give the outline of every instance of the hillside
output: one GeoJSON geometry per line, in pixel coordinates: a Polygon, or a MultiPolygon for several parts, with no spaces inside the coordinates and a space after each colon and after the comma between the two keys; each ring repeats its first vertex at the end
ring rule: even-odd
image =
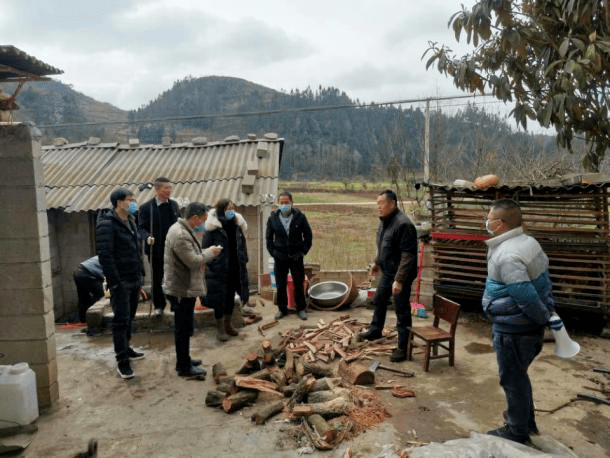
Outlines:
{"type": "MultiPolygon", "coordinates": [[[[281,92],[238,78],[211,76],[199,78],[189,77],[179,81],[155,99],[133,111],[125,112],[109,104],[99,102],[58,82],[27,83],[17,100],[22,109],[16,113],[19,118],[31,121],[42,128],[44,143],[59,135],[75,143],[91,136],[101,137],[105,142],[137,137],[144,143],[160,143],[165,136],[176,142],[188,141],[196,136],[205,136],[212,140],[220,140],[229,135],[237,135],[243,138],[250,132],[260,136],[267,132],[276,132],[286,140],[281,172],[282,178],[308,179],[313,178],[353,179],[384,178],[407,181],[422,173],[424,114],[420,109],[393,107],[363,107],[359,101],[350,99],[344,92],[332,87],[281,92]],[[101,122],[91,126],[61,126],[57,124],[101,122]],[[107,121],[128,121],[128,124],[102,124],[107,121]]],[[[499,173],[508,178],[529,180],[578,169],[578,155],[569,156],[557,150],[553,137],[532,135],[514,131],[501,119],[475,106],[466,106],[453,117],[437,112],[431,113],[430,128],[431,171],[437,181],[450,181],[456,178],[472,178],[483,173],[499,173]]]]}

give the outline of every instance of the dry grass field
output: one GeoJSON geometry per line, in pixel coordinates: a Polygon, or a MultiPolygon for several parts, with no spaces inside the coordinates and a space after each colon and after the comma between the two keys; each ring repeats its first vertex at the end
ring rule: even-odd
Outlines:
{"type": "Polygon", "coordinates": [[[368,191],[343,193],[339,192],[295,192],[293,196],[296,206],[305,213],[312,229],[313,235],[313,247],[304,261],[319,264],[323,270],[347,269],[364,269],[373,261],[375,254],[375,234],[378,222],[377,212],[375,204],[376,193],[368,191]]]}

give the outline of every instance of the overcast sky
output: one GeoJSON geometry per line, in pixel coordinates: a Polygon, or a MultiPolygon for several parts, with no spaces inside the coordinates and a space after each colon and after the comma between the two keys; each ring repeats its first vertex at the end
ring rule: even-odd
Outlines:
{"type": "Polygon", "coordinates": [[[461,4],[471,5],[473,0],[217,0],[0,0],[0,25],[5,45],[11,45],[65,72],[56,78],[80,92],[123,109],[134,109],[146,104],[185,76],[199,77],[212,75],[238,77],[278,90],[336,87],[362,102],[379,102],[423,97],[461,94],[448,79],[434,70],[427,71],[421,58],[430,40],[447,44],[456,49],[458,45],[447,25],[450,16],[461,9],[461,4]]]}

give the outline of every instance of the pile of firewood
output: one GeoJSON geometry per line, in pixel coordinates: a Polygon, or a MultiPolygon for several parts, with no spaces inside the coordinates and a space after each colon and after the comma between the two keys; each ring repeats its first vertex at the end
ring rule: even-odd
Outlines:
{"type": "MultiPolygon", "coordinates": [[[[262,424],[275,415],[282,413],[287,421],[300,422],[303,431],[318,449],[331,449],[342,440],[385,420],[389,415],[375,391],[361,386],[370,386],[379,389],[405,389],[396,384],[375,383],[375,370],[381,368],[407,377],[414,376],[410,372],[383,366],[376,361],[368,366],[354,360],[359,359],[372,359],[372,355],[388,354],[396,344],[389,342],[396,337],[391,333],[377,342],[360,342],[357,336],[366,325],[344,316],[326,325],[322,320],[315,326],[288,330],[270,339],[264,339],[258,351],[247,354],[243,366],[231,377],[221,363],[214,364],[212,374],[217,387],[206,394],[206,406],[222,408],[227,414],[262,400],[261,407],[251,415],[251,420],[257,424],[262,424]],[[340,357],[340,364],[332,364],[340,357]]],[[[261,333],[270,327],[258,326],[261,333]]]]}

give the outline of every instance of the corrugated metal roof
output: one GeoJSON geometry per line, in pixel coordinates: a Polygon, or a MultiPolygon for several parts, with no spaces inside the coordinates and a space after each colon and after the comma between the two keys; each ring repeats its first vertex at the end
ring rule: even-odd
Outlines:
{"type": "Polygon", "coordinates": [[[454,184],[427,183],[421,182],[417,184],[445,192],[483,193],[496,191],[507,192],[517,192],[530,191],[551,192],[570,191],[574,190],[581,191],[591,187],[602,188],[610,186],[610,176],[605,174],[593,173],[588,174],[578,174],[547,180],[532,184],[528,183],[512,182],[500,184],[500,186],[487,188],[483,189],[477,188],[472,185],[464,186],[458,186],[454,184]]]}
{"type": "Polygon", "coordinates": [[[44,75],[61,74],[64,72],[31,56],[11,45],[0,45],[0,81],[5,81],[18,80],[24,78],[41,79],[44,75]]]}
{"type": "Polygon", "coordinates": [[[143,184],[152,182],[157,176],[167,176],[173,183],[172,197],[189,201],[199,201],[211,205],[221,198],[229,198],[240,206],[255,206],[260,204],[264,195],[277,194],[279,169],[284,140],[270,134],[269,138],[214,142],[203,145],[190,143],[167,145],[151,145],[131,146],[115,143],[91,145],[85,143],[57,146],[42,146],[41,157],[46,194],[47,208],[61,208],[68,212],[98,210],[109,206],[109,195],[117,186],[123,186],[133,191],[141,204],[155,194],[149,189],[139,192],[139,187],[143,184]],[[257,165],[258,169],[252,193],[243,192],[242,182],[248,173],[248,163],[257,165]],[[258,154],[260,150],[267,152],[261,158],[258,154]]]}

